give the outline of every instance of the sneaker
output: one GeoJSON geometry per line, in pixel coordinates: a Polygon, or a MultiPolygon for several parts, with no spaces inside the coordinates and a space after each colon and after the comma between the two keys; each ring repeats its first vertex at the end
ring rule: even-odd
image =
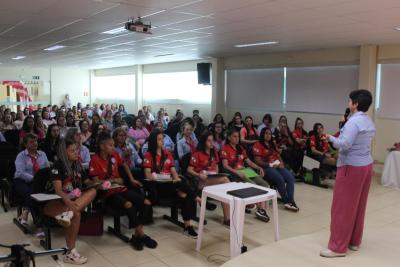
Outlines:
{"type": "Polygon", "coordinates": [[[338,253],[334,252],[329,249],[325,249],[320,251],[320,256],[323,257],[330,258],[341,257],[345,257],[346,255],[346,253],[338,253]]]}
{"type": "Polygon", "coordinates": [[[71,250],[64,256],[63,262],[76,265],[81,265],[86,263],[89,260],[85,257],[80,255],[75,248],[71,250]]]}
{"type": "Polygon", "coordinates": [[[357,251],[361,248],[358,246],[350,245],[348,246],[349,250],[356,251],[357,251]]]}
{"type": "Polygon", "coordinates": [[[194,229],[193,226],[187,226],[189,227],[185,227],[184,230],[184,234],[189,235],[187,236],[194,238],[192,239],[197,239],[198,234],[197,233],[194,229]]]}
{"type": "Polygon", "coordinates": [[[157,247],[158,243],[150,237],[146,235],[145,235],[141,237],[142,244],[148,248],[149,248],[153,249],[157,247]]]}
{"type": "Polygon", "coordinates": [[[55,218],[60,225],[66,228],[70,226],[71,222],[71,220],[73,217],[73,212],[71,211],[65,211],[67,212],[63,212],[63,213],[56,216],[55,217],[55,218]]]}
{"type": "Polygon", "coordinates": [[[19,223],[25,226],[28,226],[28,222],[29,210],[25,208],[23,208],[22,211],[21,215],[18,217],[18,221],[21,222],[19,223]]]}
{"type": "Polygon", "coordinates": [[[262,209],[257,209],[257,210],[255,214],[257,219],[262,220],[260,221],[266,222],[266,223],[270,221],[270,218],[267,213],[266,210],[262,209]]]}
{"type": "Polygon", "coordinates": [[[285,209],[295,212],[298,212],[299,210],[299,209],[295,203],[294,202],[292,203],[285,203],[284,206],[285,209]]]}
{"type": "Polygon", "coordinates": [[[131,246],[136,250],[140,251],[144,249],[143,248],[142,238],[134,235],[132,235],[132,237],[129,242],[130,242],[131,246]]]}

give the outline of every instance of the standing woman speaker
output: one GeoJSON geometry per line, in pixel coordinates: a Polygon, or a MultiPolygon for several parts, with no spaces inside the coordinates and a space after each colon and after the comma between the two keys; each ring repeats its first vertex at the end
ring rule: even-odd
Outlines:
{"type": "Polygon", "coordinates": [[[334,147],[339,149],[339,155],[337,163],[337,172],[332,204],[331,211],[331,224],[330,228],[331,232],[328,248],[320,251],[320,256],[329,258],[346,256],[347,249],[355,251],[359,250],[362,239],[367,200],[373,172],[373,161],[371,153],[371,143],[376,131],[374,124],[367,112],[372,103],[372,96],[370,92],[366,90],[356,90],[350,93],[349,107],[352,114],[345,125],[340,131],[339,137],[327,136],[332,143],[334,147]]]}

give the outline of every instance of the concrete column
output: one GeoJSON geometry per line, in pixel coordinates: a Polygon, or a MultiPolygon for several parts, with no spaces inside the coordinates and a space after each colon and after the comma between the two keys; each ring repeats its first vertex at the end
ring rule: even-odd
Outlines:
{"type": "Polygon", "coordinates": [[[225,99],[225,73],[224,58],[216,58],[212,60],[212,94],[211,117],[211,121],[216,113],[221,113],[225,118],[227,114],[225,99]]]}
{"type": "MultiPolygon", "coordinates": [[[[376,98],[375,93],[376,95],[377,61],[377,45],[363,45],[360,49],[360,53],[359,76],[359,89],[365,89],[370,91],[374,97],[374,101],[376,98]]],[[[369,110],[369,115],[374,119],[374,102],[369,110]]]]}
{"type": "Polygon", "coordinates": [[[135,94],[134,111],[137,115],[138,110],[143,107],[143,65],[136,65],[135,68],[135,94]]]}

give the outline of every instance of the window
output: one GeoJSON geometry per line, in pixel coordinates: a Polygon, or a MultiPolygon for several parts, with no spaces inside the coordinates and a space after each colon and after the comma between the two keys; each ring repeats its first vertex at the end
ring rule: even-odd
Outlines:
{"type": "Polygon", "coordinates": [[[197,71],[189,71],[187,72],[159,73],[154,73],[144,74],[143,81],[143,97],[146,102],[151,102],[170,101],[195,103],[210,104],[212,95],[211,89],[211,85],[199,85],[197,79],[197,71]]]}
{"type": "Polygon", "coordinates": [[[99,100],[116,99],[131,100],[135,100],[135,75],[119,75],[115,76],[95,76],[92,83],[92,98],[95,102],[99,100]]]}
{"type": "Polygon", "coordinates": [[[378,109],[378,115],[383,118],[396,119],[400,119],[400,104],[399,106],[400,92],[399,88],[400,80],[400,64],[381,64],[383,65],[378,65],[376,97],[375,102],[378,109]]]}

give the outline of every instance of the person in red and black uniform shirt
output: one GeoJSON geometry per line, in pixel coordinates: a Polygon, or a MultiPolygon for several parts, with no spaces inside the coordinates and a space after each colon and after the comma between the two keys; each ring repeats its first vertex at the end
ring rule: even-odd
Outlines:
{"type": "Polygon", "coordinates": [[[287,120],[286,116],[282,115],[279,119],[279,121],[278,125],[275,129],[273,135],[275,139],[277,146],[281,151],[281,156],[284,162],[290,166],[292,165],[292,153],[291,153],[294,142],[293,141],[291,132],[288,126],[287,120]]]}
{"type": "Polygon", "coordinates": [[[120,185],[121,187],[111,189],[106,191],[104,195],[105,200],[105,204],[110,206],[114,210],[119,210],[126,213],[129,219],[129,226],[135,230],[130,241],[131,245],[137,250],[143,250],[143,245],[149,248],[154,248],[157,246],[157,242],[144,234],[143,225],[151,210],[151,203],[141,192],[142,184],[133,178],[129,168],[123,161],[114,148],[114,141],[108,133],[103,132],[99,134],[97,141],[97,149],[96,153],[92,158],[90,164],[89,172],[92,182],[97,183],[107,180],[114,184],[120,185]],[[131,183],[138,190],[128,189],[122,185],[124,185],[124,181],[119,172],[119,168],[123,167],[131,183]]]}
{"type": "Polygon", "coordinates": [[[49,172],[49,186],[45,186],[46,193],[54,193],[60,196],[62,199],[48,201],[44,207],[44,212],[47,216],[55,218],[60,225],[65,229],[65,237],[68,251],[64,257],[64,262],[77,265],[83,264],[87,262],[87,258],[80,255],[76,249],[76,242],[81,220],[81,213],[94,199],[97,191],[93,188],[82,192],[85,181],[84,173],[81,165],[79,161],[79,148],[75,141],[70,139],[62,139],[58,147],[57,160],[49,172]]]}
{"type": "Polygon", "coordinates": [[[332,166],[336,166],[336,160],[332,155],[330,152],[330,148],[328,140],[324,132],[324,128],[322,124],[320,123],[315,123],[313,127],[313,134],[310,138],[310,145],[312,156],[321,163],[325,165],[332,166]]]}
{"type": "Polygon", "coordinates": [[[182,215],[184,222],[184,233],[193,238],[197,238],[197,233],[191,224],[191,219],[195,216],[194,211],[195,213],[196,201],[200,203],[200,198],[196,196],[195,192],[192,192],[190,188],[186,184],[182,182],[177,173],[174,163],[174,159],[171,153],[165,150],[164,149],[164,135],[162,130],[158,129],[154,129],[151,133],[148,139],[148,152],[145,152],[143,164],[145,179],[148,180],[155,180],[160,175],[166,175],[171,176],[173,183],[149,183],[149,186],[152,187],[150,191],[156,191],[158,196],[175,197],[182,207],[182,215]]]}
{"type": "Polygon", "coordinates": [[[306,150],[307,145],[306,144],[308,139],[308,135],[307,133],[304,129],[304,122],[301,118],[297,117],[295,123],[295,128],[293,132],[292,131],[292,136],[294,143],[292,154],[292,166],[290,166],[299,178],[302,174],[301,171],[303,162],[304,154],[306,150]]]}
{"type": "Polygon", "coordinates": [[[258,133],[256,128],[254,127],[253,122],[253,118],[250,116],[246,116],[245,121],[244,127],[240,129],[240,142],[248,148],[252,146],[253,144],[257,142],[258,138],[258,133]]]}
{"type": "MultiPolygon", "coordinates": [[[[197,151],[192,154],[188,169],[187,170],[188,175],[198,178],[198,187],[200,191],[206,186],[214,185],[218,184],[229,183],[229,178],[223,175],[219,175],[219,159],[218,154],[214,147],[214,138],[212,132],[205,131],[199,138],[199,142],[197,146],[197,151]]],[[[229,209],[229,205],[223,202],[222,205],[224,216],[224,224],[229,226],[229,220],[230,216],[229,209]]]]}
{"type": "MultiPolygon", "coordinates": [[[[265,174],[263,168],[258,165],[248,158],[247,154],[244,148],[240,144],[239,133],[236,129],[232,128],[228,130],[227,135],[226,144],[222,148],[220,152],[220,157],[222,161],[223,172],[229,173],[231,181],[240,182],[247,182],[259,185],[265,187],[269,187],[269,185],[264,179],[265,174]],[[255,170],[259,173],[259,176],[251,178],[247,178],[245,174],[239,171],[247,166],[255,170]]],[[[257,203],[256,218],[267,223],[270,219],[265,209],[266,209],[265,202],[260,202],[262,203],[257,203]]],[[[252,211],[247,207],[245,212],[249,213],[252,211]]]]}
{"type": "Polygon", "coordinates": [[[258,165],[263,167],[265,171],[266,175],[266,179],[270,184],[275,185],[281,197],[284,204],[285,209],[297,212],[299,209],[296,204],[294,200],[294,187],[295,179],[291,173],[291,172],[286,169],[279,152],[275,144],[273,139],[271,130],[266,127],[261,130],[259,141],[252,148],[255,161],[258,165]]]}

